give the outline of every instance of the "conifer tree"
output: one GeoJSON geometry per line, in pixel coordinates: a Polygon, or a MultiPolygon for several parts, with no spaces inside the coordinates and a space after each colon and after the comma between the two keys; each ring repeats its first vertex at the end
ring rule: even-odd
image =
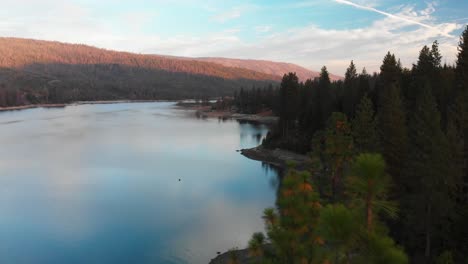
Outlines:
{"type": "Polygon", "coordinates": [[[352,166],[352,170],[350,175],[347,179],[346,184],[349,194],[358,208],[362,208],[365,213],[366,228],[368,232],[374,233],[375,217],[380,211],[382,211],[392,217],[396,217],[396,207],[393,203],[388,201],[388,193],[390,185],[390,179],[385,171],[385,162],[380,154],[374,154],[365,153],[358,155],[352,166]]]}
{"type": "Polygon", "coordinates": [[[405,154],[407,153],[408,147],[408,138],[406,122],[406,117],[399,89],[394,83],[393,85],[384,88],[382,103],[378,116],[379,131],[381,142],[381,146],[382,152],[387,163],[388,173],[393,177],[395,184],[401,188],[404,186],[401,172],[402,167],[406,160],[405,154]]]}
{"type": "Polygon", "coordinates": [[[461,36],[458,49],[459,51],[457,58],[456,70],[456,74],[457,90],[462,91],[468,90],[468,25],[461,36]]]}
{"type": "Polygon", "coordinates": [[[388,52],[384,58],[382,66],[380,68],[381,72],[381,76],[383,80],[383,86],[386,87],[391,86],[398,82],[399,80],[399,75],[401,71],[401,67],[398,63],[396,59],[395,55],[388,52]]]}
{"type": "Polygon", "coordinates": [[[328,71],[324,65],[321,70],[318,86],[318,91],[317,102],[319,106],[319,118],[318,122],[322,128],[325,126],[326,122],[331,114],[333,110],[333,99],[331,95],[331,84],[328,71]]]}
{"type": "Polygon", "coordinates": [[[280,126],[280,130],[283,136],[287,136],[289,130],[293,128],[295,119],[297,118],[298,104],[299,83],[298,78],[295,73],[284,74],[281,84],[280,89],[280,103],[279,108],[280,126]]]}
{"type": "Polygon", "coordinates": [[[326,177],[328,177],[331,194],[330,192],[331,200],[337,201],[342,194],[343,177],[346,166],[351,161],[353,152],[353,140],[351,132],[351,128],[346,116],[342,113],[334,112],[328,120],[324,136],[324,147],[323,152],[324,162],[327,168],[327,172],[326,177]]]}
{"type": "Polygon", "coordinates": [[[353,252],[355,253],[357,246],[357,241],[359,237],[360,227],[354,212],[341,204],[336,204],[334,205],[328,205],[321,210],[317,228],[317,232],[327,245],[323,250],[325,253],[325,262],[321,263],[339,264],[342,263],[355,263],[351,261],[353,252]]]}
{"type": "Polygon", "coordinates": [[[357,106],[357,110],[356,115],[352,123],[352,132],[354,140],[355,146],[356,151],[360,153],[367,152],[378,152],[380,144],[378,132],[377,127],[377,121],[375,115],[374,108],[371,100],[365,95],[361,100],[360,104],[357,106]]]}
{"type": "Polygon", "coordinates": [[[345,73],[344,88],[343,86],[344,91],[343,106],[344,113],[349,117],[347,118],[352,118],[354,115],[356,101],[358,96],[359,96],[358,93],[357,89],[359,88],[357,84],[358,75],[353,61],[351,61],[351,62],[345,73]]]}
{"type": "Polygon", "coordinates": [[[278,214],[273,208],[265,209],[263,218],[267,229],[267,234],[269,241],[273,247],[273,251],[270,257],[279,263],[310,263],[317,257],[315,254],[315,248],[321,244],[321,240],[318,236],[315,231],[318,219],[319,211],[321,207],[318,195],[310,182],[310,174],[306,172],[300,172],[291,168],[283,180],[277,199],[278,209],[278,214]]]}
{"type": "Polygon", "coordinates": [[[419,96],[415,111],[412,116],[410,124],[410,153],[405,174],[409,185],[408,195],[405,200],[410,201],[406,214],[409,220],[409,224],[408,229],[412,235],[411,240],[416,248],[420,245],[424,245],[424,255],[426,260],[430,260],[434,255],[435,241],[439,241],[443,236],[440,226],[446,227],[449,226],[451,217],[455,209],[455,201],[452,195],[456,190],[456,182],[450,172],[451,165],[449,144],[441,129],[440,116],[435,100],[432,95],[430,90],[424,89],[419,96]],[[420,239],[420,235],[424,238],[420,239]]]}

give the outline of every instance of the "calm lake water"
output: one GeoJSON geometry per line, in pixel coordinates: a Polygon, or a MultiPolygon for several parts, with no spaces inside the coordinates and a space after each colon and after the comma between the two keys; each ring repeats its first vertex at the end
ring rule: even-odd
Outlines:
{"type": "Polygon", "coordinates": [[[34,109],[0,113],[0,263],[189,263],[207,263],[219,252],[234,247],[245,247],[252,233],[263,230],[262,213],[264,208],[274,205],[278,173],[265,167],[259,162],[250,160],[237,153],[237,149],[256,146],[260,138],[266,135],[268,127],[241,124],[236,121],[221,122],[215,119],[197,119],[191,111],[176,108],[174,103],[125,103],[119,104],[84,105],[53,109],[34,109]]]}

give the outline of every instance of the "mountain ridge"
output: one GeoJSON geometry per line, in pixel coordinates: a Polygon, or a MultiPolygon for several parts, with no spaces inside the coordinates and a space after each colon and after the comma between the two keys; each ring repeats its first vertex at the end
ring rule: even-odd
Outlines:
{"type": "MultiPolygon", "coordinates": [[[[320,72],[311,70],[299,65],[287,62],[279,62],[267,60],[247,59],[242,59],[219,57],[200,57],[195,59],[202,61],[206,61],[216,63],[225,66],[230,67],[243,68],[253,70],[272,75],[282,76],[287,73],[291,72],[295,72],[298,77],[300,81],[305,81],[308,79],[312,79],[316,78],[320,76],[320,72]]],[[[343,77],[330,73],[329,76],[332,81],[342,80],[343,77]]]]}
{"type": "Polygon", "coordinates": [[[76,101],[111,100],[150,100],[161,99],[172,100],[192,98],[205,98],[231,95],[241,87],[248,88],[255,87],[260,88],[279,83],[285,73],[296,72],[301,80],[315,77],[319,74],[294,64],[255,60],[226,59],[216,58],[194,58],[134,53],[104,49],[82,44],[72,44],[55,41],[0,37],[0,107],[30,104],[64,103],[76,101]]]}

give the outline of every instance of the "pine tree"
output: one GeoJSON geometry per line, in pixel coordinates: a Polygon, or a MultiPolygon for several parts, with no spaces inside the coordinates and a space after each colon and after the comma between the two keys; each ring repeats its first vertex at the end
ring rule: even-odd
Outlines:
{"type": "Polygon", "coordinates": [[[459,53],[457,57],[456,71],[457,89],[460,91],[464,90],[462,91],[468,90],[468,26],[467,26],[462,35],[460,39],[459,46],[458,51],[459,49],[459,53]]]}
{"type": "Polygon", "coordinates": [[[300,172],[290,168],[283,181],[277,198],[278,210],[277,214],[274,209],[266,209],[263,216],[267,229],[268,238],[273,247],[273,259],[279,263],[311,263],[315,257],[315,247],[321,243],[320,239],[317,235],[315,231],[318,219],[320,206],[318,194],[314,190],[310,182],[310,174],[306,172],[300,172]]]}
{"type": "Polygon", "coordinates": [[[377,127],[377,121],[375,117],[374,107],[371,100],[366,96],[362,97],[360,104],[358,105],[356,115],[352,123],[352,132],[354,139],[355,147],[356,151],[360,153],[367,152],[378,152],[380,144],[378,132],[377,127]]]}
{"type": "Polygon", "coordinates": [[[317,102],[319,106],[319,123],[319,127],[325,127],[326,122],[331,114],[333,110],[333,100],[331,94],[331,84],[328,71],[324,65],[321,70],[318,86],[318,91],[317,102]]]}
{"type": "Polygon", "coordinates": [[[332,201],[336,201],[342,196],[344,170],[349,162],[351,161],[353,152],[353,141],[350,124],[348,122],[345,114],[338,112],[334,112],[329,119],[327,123],[327,127],[324,134],[324,147],[323,151],[324,163],[328,169],[326,177],[328,178],[331,193],[330,193],[332,201]]]}
{"type": "Polygon", "coordinates": [[[399,75],[401,71],[401,67],[398,63],[396,59],[395,55],[388,52],[386,56],[384,58],[382,66],[380,68],[381,72],[381,76],[383,80],[383,83],[384,87],[390,86],[393,85],[399,81],[399,75]]]}
{"type": "Polygon", "coordinates": [[[321,210],[317,228],[317,232],[327,245],[324,249],[326,261],[316,263],[330,263],[334,264],[347,263],[351,263],[351,256],[355,253],[357,246],[357,241],[359,237],[359,222],[358,222],[354,212],[341,204],[337,204],[333,205],[328,205],[321,210]]]}
{"type": "Polygon", "coordinates": [[[414,246],[424,245],[424,257],[429,261],[434,254],[434,248],[438,248],[434,241],[440,241],[443,236],[443,232],[440,227],[445,227],[449,226],[450,219],[455,209],[455,201],[452,195],[456,190],[456,182],[450,172],[451,165],[449,144],[441,128],[441,122],[440,115],[435,100],[432,95],[430,90],[426,89],[419,95],[415,111],[412,116],[410,124],[410,154],[408,160],[408,165],[405,173],[409,187],[408,192],[409,196],[406,200],[411,201],[408,205],[406,214],[409,220],[408,232],[412,237],[410,238],[414,246]],[[423,235],[424,239],[420,239],[419,235],[423,235]],[[420,226],[421,230],[417,230],[420,226]]]}
{"type": "Polygon", "coordinates": [[[347,179],[346,186],[353,202],[357,205],[358,208],[362,208],[365,213],[366,225],[367,230],[370,234],[374,232],[375,218],[379,211],[386,213],[392,217],[396,217],[396,207],[393,203],[388,201],[387,198],[390,185],[390,178],[385,171],[385,162],[380,154],[374,154],[364,153],[359,155],[358,155],[352,166],[352,171],[350,175],[347,179]]]}
{"type": "Polygon", "coordinates": [[[455,106],[456,110],[457,124],[461,136],[464,143],[464,160],[465,172],[464,179],[466,187],[464,191],[466,197],[468,202],[468,132],[468,26],[467,26],[461,37],[459,45],[459,52],[457,61],[456,72],[457,96],[455,106]]]}
{"type": "Polygon", "coordinates": [[[343,106],[344,113],[349,117],[347,118],[351,118],[354,116],[355,106],[357,102],[356,101],[358,96],[358,92],[357,89],[359,88],[357,84],[358,76],[356,69],[356,68],[353,61],[351,61],[351,62],[345,73],[344,88],[343,86],[344,91],[343,106]]]}
{"type": "Polygon", "coordinates": [[[282,136],[287,136],[290,129],[294,128],[294,124],[297,117],[298,107],[298,103],[299,83],[298,78],[295,73],[284,74],[281,84],[280,89],[280,98],[279,113],[280,121],[279,123],[282,136]]]}
{"type": "Polygon", "coordinates": [[[398,86],[392,85],[388,87],[385,87],[382,100],[382,104],[378,114],[379,133],[380,135],[382,152],[388,165],[388,173],[392,176],[395,183],[400,189],[405,185],[401,174],[402,167],[406,160],[405,154],[407,153],[408,147],[408,138],[406,122],[406,117],[398,86]]]}

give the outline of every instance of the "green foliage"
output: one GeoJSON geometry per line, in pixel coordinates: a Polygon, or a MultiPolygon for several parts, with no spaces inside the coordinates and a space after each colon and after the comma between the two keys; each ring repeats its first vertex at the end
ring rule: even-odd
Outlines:
{"type": "Polygon", "coordinates": [[[361,101],[357,108],[357,112],[355,117],[352,123],[352,132],[354,140],[356,150],[358,153],[369,152],[376,152],[379,150],[380,142],[377,127],[377,121],[372,101],[367,96],[363,96],[361,101]]]}
{"type": "MultiPolygon", "coordinates": [[[[306,172],[299,172],[291,168],[283,180],[282,186],[278,195],[277,202],[279,209],[278,213],[272,208],[265,209],[263,217],[267,229],[268,241],[271,243],[274,250],[272,256],[265,257],[280,261],[280,263],[300,263],[300,261],[311,261],[315,258],[314,248],[317,242],[317,237],[314,230],[318,217],[320,206],[318,194],[313,189],[309,181],[311,175],[306,172]]],[[[259,242],[252,242],[252,246],[257,246],[259,242]]],[[[260,238],[254,238],[250,241],[256,241],[260,238]]]]}
{"type": "Polygon", "coordinates": [[[322,67],[318,83],[318,92],[317,96],[318,110],[319,111],[318,116],[319,119],[317,121],[320,126],[323,127],[331,114],[333,110],[333,99],[332,95],[331,84],[328,72],[326,66],[322,67]]]}
{"type": "Polygon", "coordinates": [[[383,155],[388,165],[388,173],[394,177],[395,184],[400,185],[403,180],[401,177],[402,164],[404,164],[406,157],[405,155],[408,150],[408,135],[406,123],[406,116],[398,87],[394,85],[384,87],[382,102],[383,101],[378,114],[379,130],[381,141],[381,147],[383,155]]]}
{"type": "Polygon", "coordinates": [[[401,72],[401,66],[398,62],[394,54],[391,54],[389,51],[384,58],[382,66],[380,67],[382,79],[383,79],[384,85],[386,87],[393,85],[399,81],[399,75],[401,72]]]}
{"type": "MultiPolygon", "coordinates": [[[[388,52],[383,61],[380,74],[356,74],[356,67],[352,61],[343,80],[331,83],[326,68],[322,68],[321,77],[299,86],[297,115],[291,120],[288,138],[295,139],[295,149],[310,150],[310,175],[304,175],[308,182],[313,180],[324,204],[333,202],[320,210],[302,211],[303,205],[300,199],[285,198],[283,185],[278,198],[279,211],[269,210],[264,216],[269,234],[269,238],[275,246],[278,263],[298,263],[304,255],[311,262],[324,263],[325,259],[330,263],[408,263],[410,258],[412,263],[461,263],[465,260],[468,249],[468,169],[468,48],[468,26],[460,40],[457,67],[443,65],[438,42],[422,48],[417,62],[412,69],[404,69],[394,54],[388,52]],[[307,234],[300,238],[293,231],[300,226],[307,226],[307,234]],[[324,243],[310,243],[304,236],[319,238],[324,243]],[[290,212],[298,212],[306,218],[291,217],[290,212]],[[395,240],[409,252],[409,260],[400,246],[396,245],[395,240]],[[452,253],[450,258],[443,252],[449,248],[452,253]],[[305,247],[297,247],[298,241],[305,247]],[[303,254],[308,250],[314,254],[303,254]],[[351,128],[347,120],[352,120],[351,128]],[[398,218],[396,205],[398,201],[398,218]]],[[[291,179],[285,179],[286,186],[292,187],[291,179]]],[[[291,141],[283,141],[283,146],[291,146],[291,141]]]]}
{"type": "Polygon", "coordinates": [[[367,241],[362,244],[366,245],[361,254],[357,256],[353,263],[381,264],[405,264],[409,263],[408,258],[402,249],[396,245],[394,241],[390,237],[382,235],[372,234],[366,238],[367,241]]]}
{"type": "Polygon", "coordinates": [[[453,195],[457,189],[457,181],[451,173],[451,166],[449,143],[441,128],[440,117],[435,101],[430,90],[422,90],[418,99],[416,111],[413,113],[410,124],[410,155],[407,164],[406,172],[409,195],[405,195],[402,201],[407,209],[405,213],[408,217],[407,228],[412,230],[410,240],[415,249],[424,244],[424,254],[426,258],[430,258],[432,254],[432,247],[433,241],[439,241],[445,237],[455,212],[455,200],[453,195]]]}
{"type": "Polygon", "coordinates": [[[370,154],[366,153],[358,156],[352,166],[351,174],[347,179],[346,186],[352,202],[357,208],[362,208],[362,212],[366,215],[366,224],[368,232],[373,232],[374,223],[374,219],[379,212],[382,212],[391,217],[396,218],[397,209],[394,203],[388,201],[387,198],[390,185],[390,180],[385,171],[385,162],[380,154],[370,154]]]}
{"type": "Polygon", "coordinates": [[[280,119],[279,124],[281,129],[282,135],[287,137],[290,130],[294,128],[295,122],[298,112],[298,103],[299,83],[298,78],[295,73],[284,74],[280,87],[280,92],[279,115],[280,119]]]}
{"type": "Polygon", "coordinates": [[[344,171],[349,161],[351,160],[353,151],[353,140],[350,126],[345,115],[341,113],[335,112],[331,116],[327,123],[327,127],[325,133],[325,139],[323,153],[325,163],[328,167],[331,190],[331,196],[334,201],[342,194],[342,183],[344,171]]]}
{"type": "Polygon", "coordinates": [[[251,239],[249,240],[248,247],[250,256],[256,257],[260,257],[264,255],[264,246],[266,238],[265,237],[263,233],[259,232],[253,234],[251,239]]]}
{"type": "Polygon", "coordinates": [[[457,57],[456,73],[457,85],[457,89],[461,91],[465,91],[468,90],[468,26],[466,26],[466,27],[460,38],[459,47],[459,53],[457,57]]]}
{"type": "Polygon", "coordinates": [[[345,75],[344,85],[343,90],[344,88],[343,109],[345,114],[349,117],[354,116],[355,104],[358,103],[359,91],[356,86],[360,84],[356,81],[358,77],[357,71],[353,61],[351,61],[350,65],[347,69],[345,75]]]}
{"type": "Polygon", "coordinates": [[[321,238],[325,241],[326,244],[323,249],[328,259],[334,264],[345,263],[349,261],[353,252],[356,248],[356,243],[358,239],[359,230],[359,226],[356,220],[356,218],[353,212],[341,204],[337,204],[335,205],[328,205],[321,210],[317,228],[317,232],[321,238]]]}

